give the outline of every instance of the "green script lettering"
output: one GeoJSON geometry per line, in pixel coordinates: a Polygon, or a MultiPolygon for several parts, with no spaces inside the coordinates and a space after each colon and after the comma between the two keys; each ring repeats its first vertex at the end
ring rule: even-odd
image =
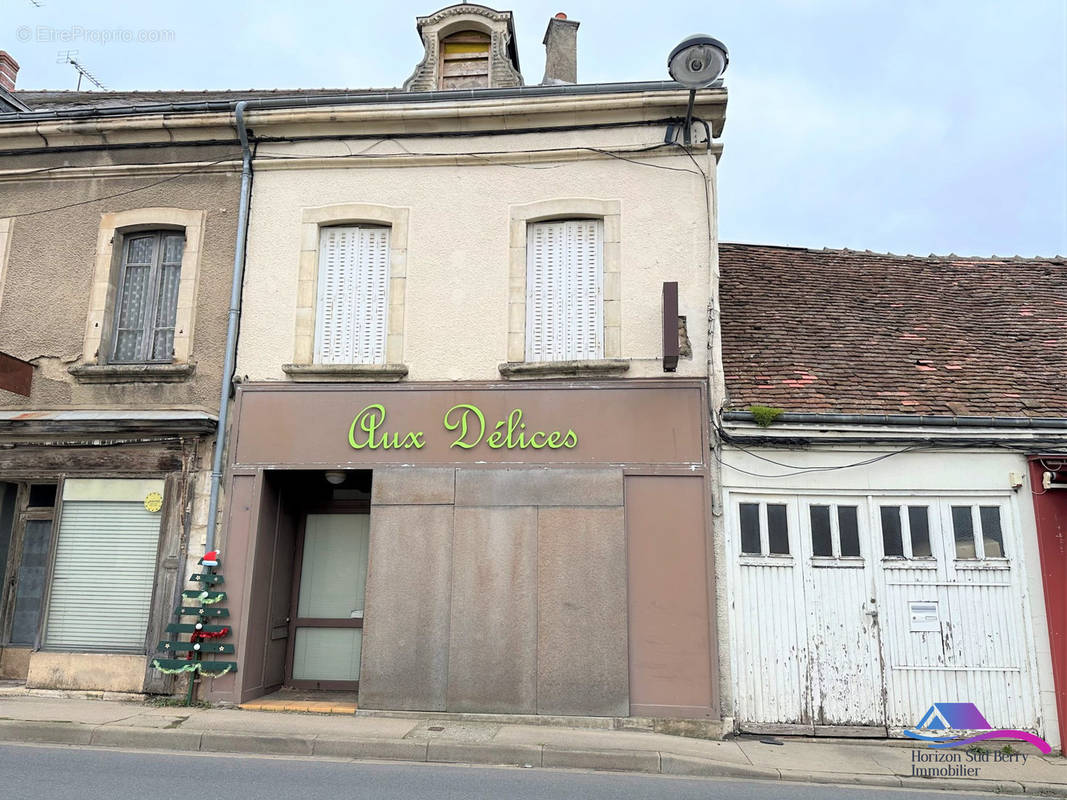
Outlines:
{"type": "Polygon", "coordinates": [[[484,415],[478,407],[468,404],[458,404],[447,411],[444,418],[444,424],[447,430],[454,431],[460,429],[459,437],[449,446],[470,449],[476,446],[481,440],[485,431],[485,422],[484,415]],[[473,437],[473,441],[467,441],[468,436],[472,429],[468,424],[468,418],[473,414],[477,421],[477,434],[473,437]],[[453,418],[453,413],[459,411],[458,418],[453,418]]]}
{"type": "Polygon", "coordinates": [[[354,418],[349,430],[348,439],[350,446],[355,449],[423,449],[422,432],[411,432],[404,434],[402,440],[400,433],[378,432],[385,420],[386,412],[382,404],[371,404],[362,409],[354,418]],[[366,434],[365,438],[357,435],[357,428],[361,433],[366,434]]]}

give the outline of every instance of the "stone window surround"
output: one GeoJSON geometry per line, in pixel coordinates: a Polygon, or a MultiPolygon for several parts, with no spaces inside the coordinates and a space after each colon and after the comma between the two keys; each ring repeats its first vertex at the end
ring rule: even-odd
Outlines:
{"type": "Polygon", "coordinates": [[[83,362],[71,367],[71,372],[80,380],[95,382],[110,382],[109,373],[115,372],[114,378],[120,382],[135,380],[182,380],[192,373],[191,355],[193,342],[193,330],[206,211],[175,208],[156,207],[101,214],[93,281],[90,297],[90,306],[83,346],[83,362]],[[124,235],[139,230],[184,229],[185,243],[182,258],[176,312],[173,359],[171,363],[140,365],[108,365],[107,358],[113,327],[111,317],[117,297],[124,235]]]}
{"type": "Polygon", "coordinates": [[[298,285],[294,339],[293,364],[282,367],[295,380],[324,379],[315,375],[317,366],[334,379],[355,379],[366,367],[369,379],[398,380],[408,372],[403,365],[403,338],[405,307],[407,250],[409,208],[362,203],[345,203],[303,209],[301,217],[301,247],[298,272],[298,285]],[[352,365],[343,376],[338,374],[338,365],[314,365],[315,321],[320,233],[322,227],[359,223],[390,226],[389,299],[385,365],[352,365]]]}
{"type": "Polygon", "coordinates": [[[0,305],[2,305],[8,255],[12,226],[13,218],[0,218],[0,305]]]}
{"type": "MultiPolygon", "coordinates": [[[[598,218],[603,220],[603,283],[604,361],[622,359],[621,336],[621,202],[617,200],[606,200],[587,198],[559,198],[510,207],[509,294],[507,355],[511,365],[525,362],[527,251],[527,230],[530,223],[556,219],[598,218]]],[[[545,367],[549,370],[551,362],[546,362],[545,367]]]]}

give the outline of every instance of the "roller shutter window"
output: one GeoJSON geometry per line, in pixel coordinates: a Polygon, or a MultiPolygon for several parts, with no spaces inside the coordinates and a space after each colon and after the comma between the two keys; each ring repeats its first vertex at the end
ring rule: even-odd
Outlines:
{"type": "Polygon", "coordinates": [[[590,360],[603,358],[603,222],[599,218],[531,223],[528,228],[527,249],[527,284],[526,357],[528,361],[590,360]]]}
{"type": "Polygon", "coordinates": [[[44,646],[51,649],[145,652],[145,642],[155,576],[161,514],[147,511],[142,500],[65,500],[62,506],[50,594],[44,646]]]}
{"type": "Polygon", "coordinates": [[[385,364],[385,351],[389,284],[390,230],[387,226],[330,226],[321,229],[318,274],[315,344],[315,362],[322,364],[385,364]]]}

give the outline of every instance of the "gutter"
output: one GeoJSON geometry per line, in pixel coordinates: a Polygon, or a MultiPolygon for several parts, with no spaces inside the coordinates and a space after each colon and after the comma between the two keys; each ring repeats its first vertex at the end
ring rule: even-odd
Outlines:
{"type": "Polygon", "coordinates": [[[244,114],[249,102],[241,101],[234,106],[235,123],[242,150],[242,167],[238,222],[224,362],[220,394],[219,414],[213,453],[205,552],[209,552],[215,549],[219,492],[222,475],[225,438],[231,401],[232,378],[234,374],[242,293],[252,181],[252,155],[245,123],[244,114]]]}
{"type": "MultiPolygon", "coordinates": [[[[847,425],[864,425],[926,427],[1038,428],[1045,429],[1067,429],[1067,418],[1045,417],[1041,418],[1013,417],[912,415],[847,414],[784,412],[776,417],[772,426],[781,423],[847,425]]],[[[749,411],[724,411],[721,418],[723,422],[755,422],[755,416],[749,411]]]]}
{"type": "MultiPolygon", "coordinates": [[[[482,100],[672,91],[679,92],[679,85],[673,81],[649,81],[643,82],[559,85],[418,92],[398,90],[355,93],[346,92],[333,95],[300,95],[229,100],[196,101],[96,108],[80,108],[0,113],[0,122],[25,122],[49,119],[86,119],[166,113],[199,112],[235,112],[238,106],[260,109],[275,108],[303,108],[334,105],[414,104],[440,102],[466,102],[482,100]]],[[[721,79],[707,88],[723,89],[721,79]]]]}

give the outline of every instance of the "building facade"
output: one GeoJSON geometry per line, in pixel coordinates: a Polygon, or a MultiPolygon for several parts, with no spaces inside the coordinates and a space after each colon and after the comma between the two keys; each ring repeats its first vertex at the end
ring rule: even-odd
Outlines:
{"type": "MultiPolygon", "coordinates": [[[[240,703],[285,685],[359,689],[359,708],[719,719],[719,673],[710,503],[709,362],[715,352],[707,319],[715,272],[715,165],[719,147],[698,124],[692,149],[677,144],[689,97],[677,84],[572,85],[546,75],[546,86],[518,86],[509,15],[461,5],[418,20],[427,53],[403,96],[354,96],[329,108],[249,108],[245,117],[256,146],[234,409],[221,536],[240,670],[212,681],[207,697],[240,703]],[[459,75],[464,92],[448,92],[459,75]]],[[[721,132],[726,92],[714,87],[697,93],[695,112],[713,137],[721,132]]],[[[546,42],[561,25],[572,35],[577,23],[553,19],[546,42]]]]}
{"type": "Polygon", "coordinates": [[[122,116],[105,110],[116,99],[87,93],[16,91],[12,75],[0,121],[0,347],[4,378],[0,407],[0,677],[25,680],[28,687],[165,693],[173,681],[147,666],[184,582],[186,556],[197,556],[207,528],[207,481],[216,424],[236,226],[240,160],[234,161],[230,120],[200,126],[131,106],[164,102],[158,93],[124,100],[132,108],[122,116]]]}
{"type": "Polygon", "coordinates": [[[1067,446],[1067,411],[1063,391],[1062,311],[1066,298],[1062,260],[928,258],[726,244],[720,246],[726,402],[720,417],[726,583],[732,598],[730,626],[731,697],[726,703],[741,730],[890,736],[915,725],[934,702],[974,702],[994,727],[1033,730],[1057,747],[1063,684],[1053,681],[1051,652],[1062,635],[1062,596],[1056,529],[1064,524],[1040,479],[1067,446]]]}

